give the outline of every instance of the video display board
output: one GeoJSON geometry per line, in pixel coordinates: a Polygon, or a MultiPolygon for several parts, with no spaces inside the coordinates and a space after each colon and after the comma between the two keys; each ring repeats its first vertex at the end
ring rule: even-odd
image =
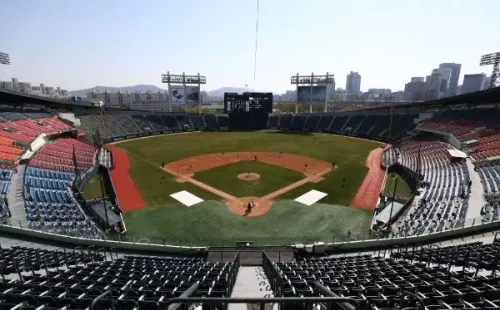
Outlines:
{"type": "Polygon", "coordinates": [[[250,113],[257,112],[268,113],[272,113],[273,103],[273,93],[266,93],[246,92],[242,94],[234,93],[224,93],[224,109],[225,113],[250,113]]]}

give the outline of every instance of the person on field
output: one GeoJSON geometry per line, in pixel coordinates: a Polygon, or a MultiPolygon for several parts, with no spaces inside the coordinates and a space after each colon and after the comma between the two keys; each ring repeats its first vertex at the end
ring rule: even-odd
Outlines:
{"type": "Polygon", "coordinates": [[[163,161],[161,165],[162,169],[163,169],[165,165],[165,163],[163,161]]]}
{"type": "Polygon", "coordinates": [[[246,209],[245,214],[246,215],[250,213],[251,213],[252,206],[250,202],[249,202],[246,209]]]}
{"type": "Polygon", "coordinates": [[[257,161],[257,156],[255,154],[254,160],[257,161]]]}

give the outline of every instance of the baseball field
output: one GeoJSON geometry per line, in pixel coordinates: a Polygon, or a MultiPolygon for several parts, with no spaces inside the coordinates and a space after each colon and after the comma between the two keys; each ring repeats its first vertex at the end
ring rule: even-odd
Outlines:
{"type": "Polygon", "coordinates": [[[258,244],[284,244],[302,242],[344,240],[350,230],[351,238],[360,239],[367,236],[374,206],[364,205],[353,201],[363,201],[368,192],[373,194],[373,187],[381,185],[368,178],[367,157],[380,154],[380,143],[334,135],[321,134],[307,135],[260,131],[256,132],[205,132],[165,135],[127,141],[107,146],[113,153],[115,168],[110,172],[127,227],[129,238],[157,243],[200,246],[209,245],[234,245],[234,241],[252,241],[258,244]],[[170,196],[183,190],[204,201],[188,206],[170,196]],[[309,205],[294,200],[313,190],[322,193],[322,198],[309,205]]]}

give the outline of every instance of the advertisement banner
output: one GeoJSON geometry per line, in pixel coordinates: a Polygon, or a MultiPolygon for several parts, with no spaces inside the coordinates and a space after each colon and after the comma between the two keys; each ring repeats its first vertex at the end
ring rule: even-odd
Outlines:
{"type": "Polygon", "coordinates": [[[200,91],[198,86],[186,86],[185,89],[186,102],[187,104],[198,103],[200,94],[200,91]]]}
{"type": "Polygon", "coordinates": [[[172,86],[170,87],[171,103],[174,104],[184,104],[184,97],[185,95],[184,90],[184,86],[180,85],[182,86],[172,86]]]}
{"type": "Polygon", "coordinates": [[[170,92],[172,103],[173,104],[182,104],[186,103],[189,104],[198,103],[199,98],[200,94],[199,87],[197,86],[190,86],[174,85],[170,87],[170,92]]]}
{"type": "Polygon", "coordinates": [[[316,86],[299,86],[298,89],[298,101],[301,102],[325,102],[327,94],[327,89],[326,85],[318,85],[316,86]],[[311,87],[312,89],[312,94],[311,91],[311,87]]]}

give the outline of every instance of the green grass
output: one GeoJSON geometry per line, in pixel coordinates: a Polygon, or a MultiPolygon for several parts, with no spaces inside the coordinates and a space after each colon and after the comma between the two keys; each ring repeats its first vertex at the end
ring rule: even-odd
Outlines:
{"type": "MultiPolygon", "coordinates": [[[[125,218],[130,237],[138,238],[146,236],[158,238],[189,240],[207,238],[214,244],[223,240],[245,240],[251,238],[261,240],[260,244],[269,243],[272,238],[286,242],[307,241],[316,238],[327,238],[344,233],[350,228],[353,236],[368,232],[370,213],[347,207],[354,196],[368,169],[364,165],[369,152],[381,143],[332,135],[321,134],[313,135],[296,135],[260,131],[255,132],[208,132],[158,136],[119,143],[118,146],[127,152],[132,165],[129,172],[149,206],[147,209],[125,213],[125,218]],[[287,152],[336,163],[337,168],[326,175],[324,180],[318,183],[308,183],[280,197],[267,214],[261,217],[240,217],[229,212],[226,206],[219,202],[220,198],[189,183],[178,183],[169,175],[159,169],[162,162],[167,163],[193,156],[232,151],[254,151],[287,152]],[[317,204],[308,207],[289,201],[312,189],[320,190],[329,194],[317,204]],[[190,208],[185,207],[170,197],[171,193],[186,190],[207,201],[190,208]],[[343,177],[347,185],[341,187],[343,177]],[[161,181],[166,174],[166,182],[161,181]]],[[[250,169],[239,164],[228,165],[195,174],[196,178],[222,190],[241,196],[261,196],[274,190],[270,187],[265,191],[266,186],[282,187],[279,179],[288,174],[290,170],[261,163],[256,163],[251,172],[261,173],[257,169],[280,169],[272,173],[261,172],[262,184],[252,185],[247,181],[238,181],[236,177],[238,171],[250,169]],[[212,181],[220,182],[217,186],[212,181]],[[235,185],[242,182],[241,186],[235,185]]],[[[290,173],[289,180],[293,179],[290,173]]]]}
{"type": "Polygon", "coordinates": [[[261,197],[306,177],[302,173],[288,169],[260,162],[245,161],[235,163],[221,166],[194,174],[194,178],[211,186],[237,197],[261,197]],[[256,180],[250,181],[242,180],[236,177],[240,174],[251,172],[260,174],[260,178],[256,180]]]}
{"type": "Polygon", "coordinates": [[[334,236],[336,241],[346,239],[347,231],[351,230],[352,237],[361,239],[367,234],[371,219],[371,212],[341,206],[322,204],[316,204],[312,206],[306,206],[291,200],[281,200],[275,203],[270,211],[264,216],[251,218],[236,215],[228,211],[226,206],[220,202],[211,200],[204,202],[189,208],[185,207],[181,208],[174,206],[152,207],[124,214],[129,235],[133,236],[150,238],[152,243],[162,243],[164,239],[167,244],[182,245],[234,245],[236,241],[253,241],[258,245],[322,241],[331,242],[334,236]]]}
{"type": "Polygon", "coordinates": [[[99,174],[95,174],[97,175],[92,176],[89,181],[85,186],[82,194],[85,199],[86,200],[90,200],[98,198],[102,198],[102,194],[100,182],[100,178],[99,174]]]}
{"type": "Polygon", "coordinates": [[[411,189],[405,180],[395,173],[391,173],[387,175],[385,186],[383,192],[385,196],[392,197],[394,191],[394,187],[396,179],[398,180],[396,190],[396,196],[404,198],[410,198],[411,196],[411,189]]]}

